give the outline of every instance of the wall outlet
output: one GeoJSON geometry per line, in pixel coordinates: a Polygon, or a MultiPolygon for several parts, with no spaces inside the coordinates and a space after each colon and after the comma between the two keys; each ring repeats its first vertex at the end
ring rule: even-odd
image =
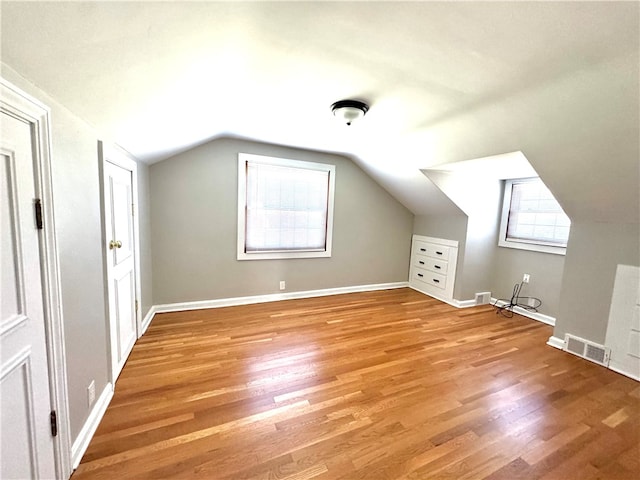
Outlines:
{"type": "Polygon", "coordinates": [[[87,388],[87,394],[88,406],[91,407],[95,400],[95,380],[92,380],[88,387],[87,388]]]}
{"type": "Polygon", "coordinates": [[[279,285],[280,290],[285,290],[286,286],[286,282],[285,281],[281,281],[280,280],[279,285]]]}
{"type": "Polygon", "coordinates": [[[523,276],[523,283],[529,283],[530,279],[530,275],[525,273],[523,276]]]}
{"type": "Polygon", "coordinates": [[[531,297],[527,299],[527,305],[531,307],[535,307],[536,301],[536,299],[532,297],[531,297]]]}

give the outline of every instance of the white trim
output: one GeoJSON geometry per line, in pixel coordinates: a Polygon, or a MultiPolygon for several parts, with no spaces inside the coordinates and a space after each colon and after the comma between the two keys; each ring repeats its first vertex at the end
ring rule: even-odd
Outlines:
{"type": "Polygon", "coordinates": [[[498,246],[503,247],[537,252],[542,253],[547,253],[559,255],[566,255],[566,247],[558,247],[525,242],[524,241],[520,242],[504,239],[503,240],[502,235],[499,239],[498,246]]]}
{"type": "Polygon", "coordinates": [[[477,306],[476,300],[475,299],[465,300],[460,300],[454,299],[453,302],[457,308],[468,308],[470,307],[477,306]]]}
{"type": "Polygon", "coordinates": [[[61,294],[61,282],[55,225],[51,163],[51,117],[50,108],[0,77],[1,108],[33,125],[37,142],[35,149],[36,158],[35,167],[37,195],[42,199],[44,228],[41,232],[41,263],[43,286],[43,303],[46,331],[48,363],[52,408],[57,411],[58,425],[58,434],[54,439],[54,448],[56,473],[59,478],[67,478],[71,475],[70,454],[71,448],[68,391],[67,387],[65,342],[61,294]]]}
{"type": "Polygon", "coordinates": [[[553,336],[550,336],[547,342],[547,345],[551,346],[560,350],[564,350],[564,347],[565,343],[563,339],[553,336]]]}
{"type": "MultiPolygon", "coordinates": [[[[597,362],[593,362],[611,370],[615,372],[640,382],[640,377],[633,374],[633,373],[626,371],[624,367],[617,364],[615,361],[609,360],[608,366],[602,365],[597,362]]],[[[547,345],[551,346],[560,350],[565,351],[565,341],[558,337],[552,336],[547,340],[547,345]]]]}
{"type": "MultiPolygon", "coordinates": [[[[523,308],[516,306],[513,308],[513,312],[526,317],[546,324],[551,326],[555,326],[556,318],[537,312],[533,312],[523,308]]],[[[491,305],[495,306],[500,307],[508,305],[508,302],[491,297],[491,305]]]]}
{"type": "Polygon", "coordinates": [[[74,471],[79,466],[80,462],[90,443],[107,409],[114,394],[113,384],[108,382],[95,404],[71,448],[72,467],[74,471]]]}
{"type": "Polygon", "coordinates": [[[143,319],[142,322],[141,337],[146,332],[154,316],[157,312],[157,310],[156,306],[152,306],[147,313],[143,319]]]}
{"type": "Polygon", "coordinates": [[[471,307],[476,306],[475,300],[464,300],[450,299],[439,295],[435,293],[423,291],[416,287],[412,285],[408,285],[408,287],[418,292],[450,305],[457,308],[467,308],[471,307]]]}
{"type": "Polygon", "coordinates": [[[302,258],[326,258],[332,256],[332,240],[334,209],[335,177],[336,167],[330,164],[287,159],[252,154],[238,153],[238,162],[237,243],[237,260],[297,259],[302,258]],[[247,200],[246,196],[247,172],[246,166],[248,162],[328,172],[329,178],[327,205],[326,241],[325,248],[321,250],[287,251],[255,252],[246,252],[246,208],[247,200]]]}
{"type": "Polygon", "coordinates": [[[436,244],[453,247],[459,247],[459,243],[457,240],[443,239],[415,234],[411,237],[424,242],[436,244]]]}
{"type": "Polygon", "coordinates": [[[498,246],[509,248],[561,255],[566,255],[566,246],[547,245],[534,241],[527,241],[525,240],[519,241],[507,239],[507,229],[511,204],[512,190],[514,182],[522,183],[536,181],[540,177],[533,177],[522,179],[506,179],[503,196],[503,200],[498,241],[498,246]]]}
{"type": "Polygon", "coordinates": [[[244,305],[294,299],[309,298],[350,293],[403,288],[408,287],[408,282],[396,282],[392,283],[376,284],[347,287],[340,287],[334,288],[276,294],[271,294],[221,299],[216,299],[200,301],[155,305],[151,308],[152,314],[171,312],[204,309],[244,305]]]}
{"type": "MultiPolygon", "coordinates": [[[[425,292],[411,285],[408,286],[412,289],[448,304],[457,308],[467,308],[477,306],[475,299],[467,300],[448,299],[446,298],[430,292],[425,292]]],[[[555,317],[548,316],[537,312],[531,312],[519,307],[515,307],[514,312],[521,315],[552,326],[555,326],[555,317]]],[[[496,306],[496,302],[498,302],[498,306],[502,306],[507,305],[507,302],[501,301],[500,302],[496,299],[492,297],[490,306],[496,306]]]]}
{"type": "Polygon", "coordinates": [[[633,373],[626,370],[625,365],[621,365],[614,361],[610,360],[608,367],[611,370],[615,372],[633,379],[637,381],[640,381],[640,376],[637,376],[633,373]]]}

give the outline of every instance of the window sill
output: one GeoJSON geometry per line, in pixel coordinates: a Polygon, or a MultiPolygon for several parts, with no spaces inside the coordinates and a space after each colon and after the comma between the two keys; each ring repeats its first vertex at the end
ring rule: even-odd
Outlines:
{"type": "Polygon", "coordinates": [[[560,247],[520,242],[510,241],[504,240],[500,240],[498,244],[499,247],[503,247],[524,250],[533,251],[541,253],[549,253],[559,255],[566,255],[566,247],[560,247]]]}
{"type": "Polygon", "coordinates": [[[251,253],[239,252],[237,254],[237,260],[262,260],[285,259],[294,259],[317,258],[326,258],[331,257],[331,250],[321,251],[279,252],[255,252],[251,253]]]}

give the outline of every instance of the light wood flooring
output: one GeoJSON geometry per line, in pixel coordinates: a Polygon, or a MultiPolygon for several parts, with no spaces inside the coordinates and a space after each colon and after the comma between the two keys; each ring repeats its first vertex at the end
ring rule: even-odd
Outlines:
{"type": "Polygon", "coordinates": [[[138,341],[117,383],[114,398],[72,480],[148,478],[259,479],[548,479],[640,479],[640,383],[546,345],[553,328],[517,315],[510,319],[497,315],[491,306],[456,309],[409,289],[401,289],[157,315],[147,333],[138,341]]]}

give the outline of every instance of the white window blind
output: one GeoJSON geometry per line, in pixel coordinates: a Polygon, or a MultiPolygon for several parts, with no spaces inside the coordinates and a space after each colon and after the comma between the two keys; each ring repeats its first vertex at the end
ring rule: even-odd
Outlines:
{"type": "MultiPolygon", "coordinates": [[[[570,229],[570,221],[553,195],[540,179],[536,178],[524,180],[510,180],[510,197],[506,235],[506,241],[511,241],[531,243],[560,247],[566,247],[570,229]]],[[[508,195],[508,187],[504,195],[508,195]]]]}
{"type": "Polygon", "coordinates": [[[241,176],[239,193],[239,238],[238,259],[265,258],[292,258],[322,256],[330,256],[332,212],[333,208],[333,190],[335,166],[329,165],[241,154],[239,167],[241,176]]]}

